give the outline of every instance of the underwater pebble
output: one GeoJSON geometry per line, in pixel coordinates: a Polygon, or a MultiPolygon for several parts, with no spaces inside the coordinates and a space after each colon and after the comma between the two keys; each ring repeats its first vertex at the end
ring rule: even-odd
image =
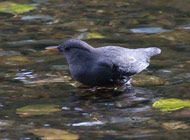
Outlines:
{"type": "Polygon", "coordinates": [[[54,20],[54,18],[50,16],[44,15],[35,15],[33,16],[25,16],[21,17],[22,22],[23,21],[36,22],[49,22],[54,20]]]}

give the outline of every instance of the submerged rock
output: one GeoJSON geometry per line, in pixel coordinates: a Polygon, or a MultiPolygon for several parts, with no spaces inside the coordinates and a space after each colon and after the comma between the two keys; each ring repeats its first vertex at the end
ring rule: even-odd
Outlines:
{"type": "Polygon", "coordinates": [[[159,34],[150,35],[145,37],[147,39],[163,39],[167,41],[168,42],[169,40],[171,44],[176,44],[180,43],[185,44],[190,44],[190,40],[189,38],[190,34],[189,30],[173,30],[175,31],[161,33],[159,34]]]}
{"type": "Polygon", "coordinates": [[[131,83],[136,86],[157,86],[164,85],[166,81],[163,79],[155,76],[142,74],[138,74],[140,75],[135,75],[132,80],[131,83]]]}
{"type": "Polygon", "coordinates": [[[33,62],[31,61],[26,57],[24,56],[7,56],[9,57],[4,57],[0,60],[1,64],[2,66],[2,64],[7,65],[25,65],[30,64],[33,62]]]}
{"type": "Polygon", "coordinates": [[[72,134],[67,131],[59,129],[49,128],[37,128],[39,129],[35,129],[29,130],[29,132],[34,134],[35,135],[43,137],[44,140],[59,140],[57,139],[62,140],[75,140],[79,139],[79,136],[75,134],[72,134]]]}
{"type": "Polygon", "coordinates": [[[50,69],[58,71],[64,71],[69,70],[68,65],[53,65],[50,69]]]}
{"type": "Polygon", "coordinates": [[[190,118],[190,108],[185,108],[182,110],[180,110],[172,114],[172,117],[179,118],[190,118]]]}
{"type": "Polygon", "coordinates": [[[171,76],[173,77],[169,79],[169,84],[178,84],[176,83],[180,84],[178,83],[184,83],[185,82],[190,83],[190,73],[180,73],[180,74],[173,76],[171,76]]]}
{"type": "Polygon", "coordinates": [[[11,120],[0,120],[0,131],[2,129],[11,128],[15,122],[11,120]]]}
{"type": "Polygon", "coordinates": [[[188,125],[181,121],[177,121],[175,122],[167,122],[163,123],[162,127],[167,130],[171,130],[180,129],[186,129],[190,128],[188,125]]]}
{"type": "Polygon", "coordinates": [[[0,56],[12,56],[21,55],[21,53],[16,51],[5,51],[1,50],[3,51],[0,50],[0,56]]]}
{"type": "Polygon", "coordinates": [[[19,108],[16,110],[16,113],[23,117],[26,117],[36,115],[46,115],[56,112],[61,111],[61,107],[60,109],[59,106],[51,104],[39,104],[37,105],[30,105],[19,108]]]}

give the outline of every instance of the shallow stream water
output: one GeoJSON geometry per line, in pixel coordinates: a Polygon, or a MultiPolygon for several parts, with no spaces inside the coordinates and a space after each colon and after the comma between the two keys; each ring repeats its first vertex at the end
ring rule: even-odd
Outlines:
{"type": "Polygon", "coordinates": [[[159,139],[174,140],[190,140],[190,109],[186,108],[170,112],[163,112],[158,109],[153,108],[152,105],[156,100],[175,98],[185,100],[190,98],[190,7],[190,0],[130,0],[126,1],[122,0],[100,0],[11,0],[15,3],[36,5],[36,9],[22,14],[8,13],[0,12],[0,140],[36,140],[40,139],[73,140],[77,139],[84,140],[123,140],[128,139],[155,140],[159,139]],[[45,51],[45,47],[60,44],[63,40],[72,38],[81,39],[96,47],[108,45],[122,46],[129,48],[140,48],[154,46],[162,49],[162,54],[152,58],[150,66],[134,80],[131,88],[124,91],[113,88],[103,88],[94,90],[88,87],[80,86],[70,77],[67,63],[64,57],[58,53],[50,52],[45,51]]]}

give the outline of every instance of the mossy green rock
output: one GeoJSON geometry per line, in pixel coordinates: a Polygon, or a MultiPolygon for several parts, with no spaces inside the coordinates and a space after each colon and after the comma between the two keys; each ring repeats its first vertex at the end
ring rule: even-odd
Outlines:
{"type": "Polygon", "coordinates": [[[35,135],[43,137],[43,140],[75,140],[79,139],[79,135],[69,133],[69,132],[64,130],[51,128],[37,128],[39,129],[35,129],[29,130],[29,132],[34,134],[35,135]]]}
{"type": "Polygon", "coordinates": [[[21,14],[27,12],[28,12],[35,9],[36,7],[32,5],[21,4],[17,4],[12,2],[0,2],[0,12],[6,13],[17,14],[21,14]]]}
{"type": "Polygon", "coordinates": [[[185,101],[178,99],[172,98],[170,99],[162,99],[158,101],[154,102],[154,104],[152,106],[155,108],[159,108],[160,110],[165,112],[170,111],[175,111],[186,107],[190,107],[190,101],[188,100],[183,100],[185,101]]]}

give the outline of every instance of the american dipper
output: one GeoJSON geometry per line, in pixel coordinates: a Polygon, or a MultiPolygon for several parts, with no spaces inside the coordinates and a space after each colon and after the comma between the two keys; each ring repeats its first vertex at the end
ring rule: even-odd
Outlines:
{"type": "Polygon", "coordinates": [[[108,86],[116,84],[125,84],[129,83],[132,76],[146,69],[149,65],[150,58],[155,55],[161,54],[161,49],[154,47],[146,48],[130,49],[117,46],[107,46],[96,48],[94,48],[90,45],[83,41],[71,39],[64,42],[56,48],[66,57],[66,59],[69,65],[70,72],[73,78],[78,81],[86,85],[91,86],[108,86]]]}

